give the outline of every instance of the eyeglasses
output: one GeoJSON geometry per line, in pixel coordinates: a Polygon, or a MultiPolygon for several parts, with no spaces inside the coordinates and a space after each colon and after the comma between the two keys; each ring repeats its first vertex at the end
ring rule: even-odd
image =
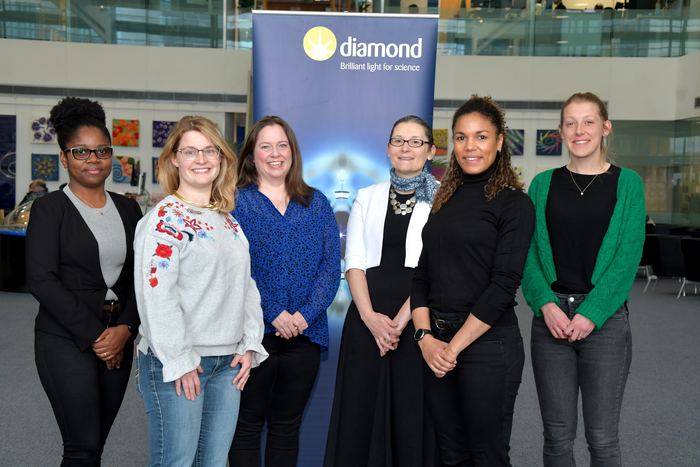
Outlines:
{"type": "Polygon", "coordinates": [[[410,139],[392,138],[389,140],[389,144],[396,147],[401,147],[404,143],[408,143],[409,147],[416,148],[420,147],[425,144],[430,144],[430,141],[425,141],[418,139],[410,139]]]}
{"type": "Polygon", "coordinates": [[[216,147],[208,147],[200,150],[192,147],[187,147],[180,149],[176,150],[176,152],[180,152],[184,160],[194,160],[198,156],[199,152],[202,152],[206,159],[214,160],[218,158],[220,154],[220,148],[216,147]]]}
{"type": "Polygon", "coordinates": [[[81,147],[72,148],[68,150],[76,160],[85,160],[90,157],[91,153],[95,153],[96,156],[100,159],[108,159],[112,157],[113,152],[113,148],[108,146],[98,147],[99,148],[92,149],[81,147]]]}

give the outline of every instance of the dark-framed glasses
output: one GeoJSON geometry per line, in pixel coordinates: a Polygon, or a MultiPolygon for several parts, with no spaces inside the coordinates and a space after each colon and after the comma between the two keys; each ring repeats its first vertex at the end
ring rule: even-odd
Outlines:
{"type": "Polygon", "coordinates": [[[390,138],[389,144],[396,147],[401,147],[404,143],[408,143],[409,147],[416,148],[420,147],[424,144],[430,144],[430,142],[419,139],[410,139],[394,138],[390,138]]]}
{"type": "Polygon", "coordinates": [[[206,159],[214,160],[218,158],[220,154],[220,148],[216,147],[208,147],[200,150],[192,147],[187,147],[180,149],[176,150],[177,153],[178,151],[185,160],[194,160],[198,156],[199,152],[202,152],[206,159]]]}
{"type": "Polygon", "coordinates": [[[108,159],[112,157],[113,152],[113,148],[109,146],[104,146],[92,149],[82,147],[77,147],[69,149],[68,150],[76,160],[85,160],[90,157],[91,153],[95,153],[96,156],[100,159],[108,159]]]}

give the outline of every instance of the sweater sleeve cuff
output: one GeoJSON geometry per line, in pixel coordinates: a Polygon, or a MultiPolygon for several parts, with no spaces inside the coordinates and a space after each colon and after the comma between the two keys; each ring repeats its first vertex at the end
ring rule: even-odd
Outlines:
{"type": "Polygon", "coordinates": [[[549,291],[541,294],[533,298],[529,302],[529,304],[534,313],[538,317],[543,317],[542,313],[541,308],[548,303],[554,303],[559,305],[559,300],[556,295],[550,289],[549,291]]]}
{"type": "Polygon", "coordinates": [[[189,352],[171,361],[166,362],[162,361],[161,362],[163,366],[163,382],[171,382],[181,377],[185,374],[197,368],[202,358],[191,349],[189,352]]]}
{"type": "Polygon", "coordinates": [[[245,352],[249,350],[252,351],[252,368],[259,366],[263,361],[267,359],[269,355],[261,343],[258,341],[245,337],[237,346],[235,353],[241,355],[245,354],[245,352]]]}

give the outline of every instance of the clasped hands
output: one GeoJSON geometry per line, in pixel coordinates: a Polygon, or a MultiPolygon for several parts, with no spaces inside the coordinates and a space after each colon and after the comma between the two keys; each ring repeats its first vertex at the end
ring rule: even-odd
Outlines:
{"type": "MultiPolygon", "coordinates": [[[[378,347],[382,358],[389,351],[397,348],[403,330],[407,323],[407,319],[404,323],[398,318],[402,313],[397,314],[396,318],[392,319],[386,315],[372,311],[360,316],[372,334],[378,347]]],[[[410,320],[410,315],[407,316],[410,320]]]]}
{"type": "Polygon", "coordinates": [[[436,339],[432,335],[427,335],[419,341],[419,346],[424,359],[437,378],[441,378],[456,367],[457,361],[457,356],[453,351],[449,343],[436,339]]]}
{"type": "Polygon", "coordinates": [[[296,337],[301,334],[308,328],[308,324],[302,314],[298,311],[292,315],[287,310],[283,310],[271,323],[276,329],[275,336],[282,337],[285,339],[296,337]]]}
{"type": "Polygon", "coordinates": [[[551,302],[541,307],[541,309],[545,322],[553,337],[560,339],[567,339],[570,343],[584,339],[595,329],[595,324],[589,319],[578,313],[570,320],[567,316],[556,303],[551,302]]]}
{"type": "MultiPolygon", "coordinates": [[[[200,364],[196,369],[185,374],[175,381],[176,394],[179,396],[184,392],[186,400],[194,401],[196,396],[200,395],[201,391],[201,384],[198,374],[204,373],[200,364]]],[[[243,355],[239,354],[235,354],[230,366],[234,367],[240,363],[241,367],[236,377],[232,380],[232,384],[236,385],[236,389],[243,390],[250,376],[250,371],[252,367],[252,350],[247,350],[243,355]]]]}
{"type": "Polygon", "coordinates": [[[92,345],[92,349],[99,358],[105,362],[109,370],[116,368],[119,369],[124,357],[124,353],[123,349],[131,334],[127,325],[122,324],[120,325],[106,328],[105,330],[92,345]]]}

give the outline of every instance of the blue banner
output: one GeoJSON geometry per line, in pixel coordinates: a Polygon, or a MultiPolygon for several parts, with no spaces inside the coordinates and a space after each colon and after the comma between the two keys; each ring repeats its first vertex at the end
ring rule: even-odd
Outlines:
{"type": "MultiPolygon", "coordinates": [[[[253,11],[253,120],[270,115],[279,116],[289,123],[298,138],[303,158],[305,180],[312,186],[323,191],[332,203],[340,229],[343,254],[345,229],[352,201],[359,189],[389,178],[390,162],[386,151],[393,122],[407,115],[417,115],[432,125],[438,16],[312,13],[253,11]]],[[[324,357],[315,389],[309,402],[302,427],[298,465],[319,467],[322,463],[334,389],[336,369],[343,319],[351,299],[347,283],[343,279],[336,299],[328,312],[331,337],[330,351],[324,357]]]]}

